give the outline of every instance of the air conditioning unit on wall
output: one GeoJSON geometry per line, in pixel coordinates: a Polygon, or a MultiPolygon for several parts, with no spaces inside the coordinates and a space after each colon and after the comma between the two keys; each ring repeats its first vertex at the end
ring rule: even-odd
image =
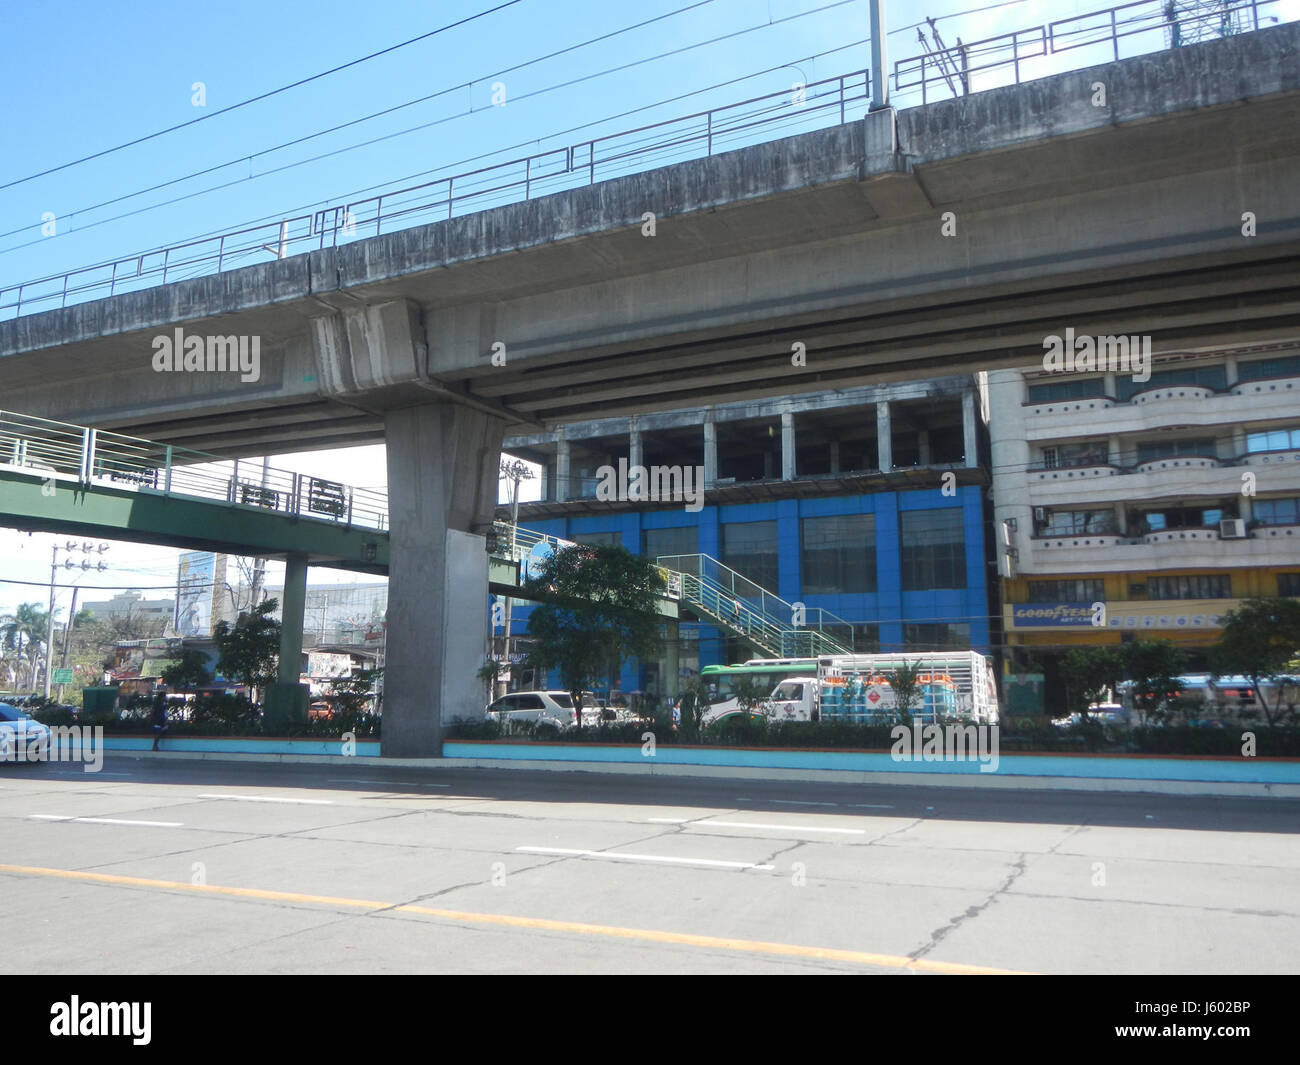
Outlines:
{"type": "Polygon", "coordinates": [[[1246,537],[1246,529],[1244,520],[1240,519],[1225,519],[1220,521],[1219,526],[1219,534],[1221,539],[1237,539],[1246,537]]]}

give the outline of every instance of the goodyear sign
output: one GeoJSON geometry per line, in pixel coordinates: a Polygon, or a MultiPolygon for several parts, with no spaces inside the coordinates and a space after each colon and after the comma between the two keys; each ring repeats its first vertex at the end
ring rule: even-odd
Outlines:
{"type": "Polygon", "coordinates": [[[1011,604],[1012,621],[1015,628],[1038,627],[1092,626],[1093,606],[1088,603],[1023,603],[1025,604],[1011,604]]]}

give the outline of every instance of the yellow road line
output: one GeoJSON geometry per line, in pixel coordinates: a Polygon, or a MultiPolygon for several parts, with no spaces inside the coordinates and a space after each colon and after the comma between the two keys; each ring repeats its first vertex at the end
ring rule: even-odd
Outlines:
{"type": "Polygon", "coordinates": [[[197,884],[93,872],[0,864],[0,873],[225,896],[381,911],[407,912],[462,923],[512,927],[739,952],[842,962],[913,971],[953,974],[1014,975],[1015,971],[981,966],[847,950],[546,919],[443,909],[379,901],[219,885],[197,884]]]}

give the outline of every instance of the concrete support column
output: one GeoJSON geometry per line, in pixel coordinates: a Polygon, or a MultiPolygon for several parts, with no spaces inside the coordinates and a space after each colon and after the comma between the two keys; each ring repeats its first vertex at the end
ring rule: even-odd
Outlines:
{"type": "Polygon", "coordinates": [[[1123,454],[1122,449],[1122,441],[1120,435],[1113,434],[1108,437],[1108,443],[1107,447],[1109,464],[1117,466],[1122,465],[1123,454]]]}
{"type": "Polygon", "coordinates": [[[1239,382],[1238,359],[1236,355],[1230,355],[1225,357],[1225,371],[1226,387],[1230,389],[1236,386],[1239,382]]]}
{"type": "Polygon", "coordinates": [[[488,595],[485,538],[474,530],[488,526],[496,503],[500,447],[506,422],[488,414],[449,402],[401,408],[385,413],[390,519],[390,558],[387,651],[382,755],[390,757],[434,757],[441,754],[442,722],[478,716],[482,711],[482,687],[475,674],[482,652],[480,635],[487,626],[488,595]]]}
{"type": "Polygon", "coordinates": [[[796,476],[796,442],[794,418],[793,412],[782,412],[781,418],[782,430],[782,481],[793,481],[796,476]]]}
{"type": "Polygon", "coordinates": [[[838,440],[834,440],[829,443],[829,451],[830,473],[837,474],[840,472],[840,445],[838,440]]]}
{"type": "Polygon", "coordinates": [[[962,403],[964,461],[966,467],[974,467],[979,464],[978,441],[978,420],[976,414],[976,393],[972,390],[964,393],[962,403]]]}
{"type": "Polygon", "coordinates": [[[540,465],[539,476],[539,499],[544,502],[549,501],[549,497],[548,493],[550,488],[549,467],[549,463],[544,462],[540,465]]]}
{"type": "Polygon", "coordinates": [[[878,459],[878,466],[881,472],[888,473],[893,470],[892,445],[892,429],[889,402],[883,400],[876,403],[878,459]]]}
{"type": "Polygon", "coordinates": [[[667,621],[664,666],[664,675],[662,679],[662,695],[671,702],[679,696],[680,646],[680,626],[678,621],[667,621]]]}
{"type": "Polygon", "coordinates": [[[629,419],[629,435],[628,458],[629,468],[643,466],[643,443],[642,434],[636,419],[629,419]]]}
{"type": "Polygon", "coordinates": [[[305,721],[309,697],[309,688],[299,683],[300,675],[308,565],[306,555],[292,554],[286,557],[285,585],[281,606],[281,626],[277,682],[265,693],[264,718],[273,731],[290,724],[305,721]]]}
{"type": "Polygon", "coordinates": [[[1247,445],[1247,435],[1244,427],[1238,425],[1234,425],[1231,430],[1232,436],[1232,449],[1234,457],[1240,457],[1246,453],[1247,445]]]}
{"type": "Polygon", "coordinates": [[[570,446],[568,440],[562,437],[557,440],[555,501],[564,501],[570,498],[570,446]]]}
{"type": "Polygon", "coordinates": [[[918,431],[918,464],[923,467],[931,465],[932,459],[929,429],[922,429],[918,431]]]}
{"type": "Polygon", "coordinates": [[[706,419],[703,424],[704,442],[704,484],[706,491],[713,488],[717,478],[717,435],[716,424],[712,419],[711,415],[706,415],[706,419]]]}

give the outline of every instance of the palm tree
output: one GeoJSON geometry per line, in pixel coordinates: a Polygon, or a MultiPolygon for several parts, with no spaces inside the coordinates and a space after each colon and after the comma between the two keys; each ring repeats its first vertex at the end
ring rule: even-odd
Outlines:
{"type": "Polygon", "coordinates": [[[0,652],[13,663],[15,687],[22,688],[31,686],[35,683],[36,667],[47,632],[49,614],[37,603],[24,603],[15,612],[0,617],[0,652]],[[26,684],[21,684],[24,668],[26,672],[26,684]]]}

